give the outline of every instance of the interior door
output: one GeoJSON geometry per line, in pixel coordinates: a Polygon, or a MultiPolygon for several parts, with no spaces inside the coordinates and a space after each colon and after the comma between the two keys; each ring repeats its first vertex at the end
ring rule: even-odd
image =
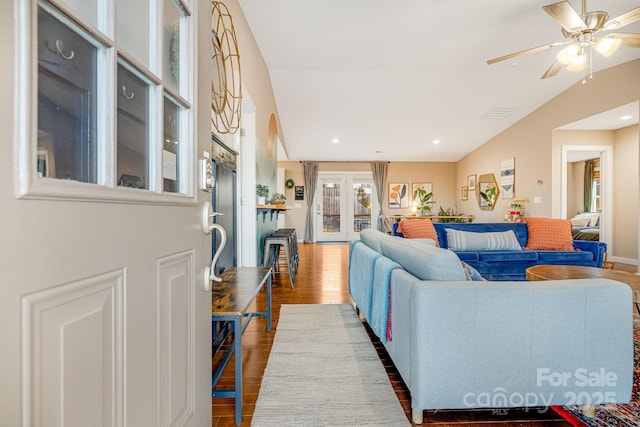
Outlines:
{"type": "Polygon", "coordinates": [[[373,193],[374,189],[371,173],[344,172],[328,174],[319,173],[316,197],[316,238],[318,242],[339,241],[346,241],[357,239],[361,230],[370,227],[375,223],[372,218],[372,212],[376,212],[376,198],[373,193]]]}
{"type": "MultiPolygon", "coordinates": [[[[0,147],[0,200],[3,235],[0,241],[0,268],[3,278],[0,293],[2,360],[0,367],[0,425],[12,426],[210,426],[211,402],[211,350],[210,291],[205,291],[202,270],[211,261],[211,237],[202,233],[201,205],[210,195],[195,189],[195,155],[210,147],[210,113],[205,96],[198,114],[193,114],[191,130],[181,129],[175,141],[179,170],[171,176],[182,194],[170,194],[162,189],[162,147],[153,153],[157,161],[149,173],[145,168],[118,184],[114,137],[108,149],[86,142],[107,137],[96,129],[116,122],[117,108],[105,109],[112,112],[110,123],[94,111],[96,90],[89,85],[80,92],[58,91],[59,86],[48,85],[52,93],[40,93],[70,118],[58,127],[54,116],[37,118],[36,109],[56,110],[38,102],[35,61],[31,61],[30,45],[43,45],[54,52],[55,59],[72,72],[83,65],[85,55],[64,34],[48,43],[37,43],[38,32],[30,27],[38,12],[33,1],[15,1],[0,5],[1,51],[6,52],[0,91],[8,96],[0,106],[0,125],[7,140],[0,147]],[[24,51],[14,57],[12,45],[18,38],[24,51]],[[54,149],[40,152],[39,136],[54,149]],[[52,133],[38,133],[41,127],[51,127],[52,133]],[[19,61],[21,72],[12,71],[19,61]],[[18,94],[12,103],[8,94],[18,94]],[[192,161],[181,162],[182,154],[192,161]],[[146,190],[150,181],[155,191],[146,190]],[[93,114],[97,121],[85,120],[93,114]]],[[[86,6],[84,17],[101,2],[64,2],[67,8],[86,6]]],[[[200,91],[210,91],[210,76],[200,69],[200,91]]],[[[158,141],[163,141],[161,109],[154,132],[158,141]]],[[[102,68],[113,82],[117,66],[115,62],[102,68]]],[[[59,20],[79,34],[84,30],[66,18],[59,20]]],[[[127,87],[127,100],[144,100],[140,91],[135,99],[127,87]]],[[[204,49],[196,58],[212,56],[204,49]]],[[[69,86],[79,82],[62,76],[69,86]]],[[[98,96],[108,93],[109,86],[98,91],[98,96]]],[[[210,26],[200,32],[210,37],[210,26]]],[[[51,9],[50,16],[60,16],[59,11],[51,9]]],[[[161,91],[156,105],[163,105],[161,91]]],[[[134,171],[137,163],[133,164],[124,166],[134,171]]]]}

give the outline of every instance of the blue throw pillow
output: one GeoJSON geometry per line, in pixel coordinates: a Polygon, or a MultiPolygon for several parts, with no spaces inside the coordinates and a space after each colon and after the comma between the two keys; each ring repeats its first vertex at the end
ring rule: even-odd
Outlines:
{"type": "Polygon", "coordinates": [[[465,262],[461,261],[462,266],[465,274],[466,280],[471,281],[486,281],[476,269],[465,262]]]}

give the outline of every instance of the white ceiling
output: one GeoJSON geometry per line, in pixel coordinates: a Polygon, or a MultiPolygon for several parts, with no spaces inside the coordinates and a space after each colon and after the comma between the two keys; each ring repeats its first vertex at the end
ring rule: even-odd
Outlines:
{"type": "MultiPolygon", "coordinates": [[[[541,9],[555,0],[514,1],[510,0],[325,0],[321,2],[304,0],[238,0],[269,69],[282,128],[283,144],[289,160],[352,161],[456,161],[583,78],[582,73],[563,70],[556,76],[545,80],[539,79],[555,59],[558,47],[488,66],[486,60],[533,47],[564,40],[559,25],[541,9]],[[484,114],[504,107],[516,109],[504,119],[481,118],[484,114]]],[[[623,46],[608,60],[596,54],[593,58],[593,72],[639,58],[640,49],[623,46]]],[[[640,0],[590,0],[588,11],[603,10],[615,17],[640,5],[640,0]]],[[[640,21],[622,28],[619,32],[640,33],[640,21]]],[[[581,1],[572,0],[571,4],[580,13],[581,1]]]]}

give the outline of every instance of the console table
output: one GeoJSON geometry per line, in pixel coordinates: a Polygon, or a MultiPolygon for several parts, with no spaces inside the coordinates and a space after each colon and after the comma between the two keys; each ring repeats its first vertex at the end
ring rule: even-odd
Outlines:
{"type": "Polygon", "coordinates": [[[232,341],[212,375],[212,398],[235,398],[235,425],[240,425],[242,421],[242,335],[249,323],[253,317],[267,317],[267,331],[271,332],[271,267],[234,267],[228,269],[220,275],[222,282],[214,284],[211,304],[214,352],[223,351],[223,345],[230,336],[232,341]],[[230,360],[233,353],[235,353],[235,383],[233,389],[220,389],[216,388],[224,370],[230,360]],[[249,308],[265,285],[266,283],[266,311],[247,312],[249,308]]]}

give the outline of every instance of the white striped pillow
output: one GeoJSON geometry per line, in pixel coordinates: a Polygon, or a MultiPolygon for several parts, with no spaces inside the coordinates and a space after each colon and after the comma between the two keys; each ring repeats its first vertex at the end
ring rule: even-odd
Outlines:
{"type": "Polygon", "coordinates": [[[492,251],[521,250],[522,249],[513,230],[509,230],[504,232],[470,232],[447,228],[447,245],[449,250],[456,251],[492,251]]]}

